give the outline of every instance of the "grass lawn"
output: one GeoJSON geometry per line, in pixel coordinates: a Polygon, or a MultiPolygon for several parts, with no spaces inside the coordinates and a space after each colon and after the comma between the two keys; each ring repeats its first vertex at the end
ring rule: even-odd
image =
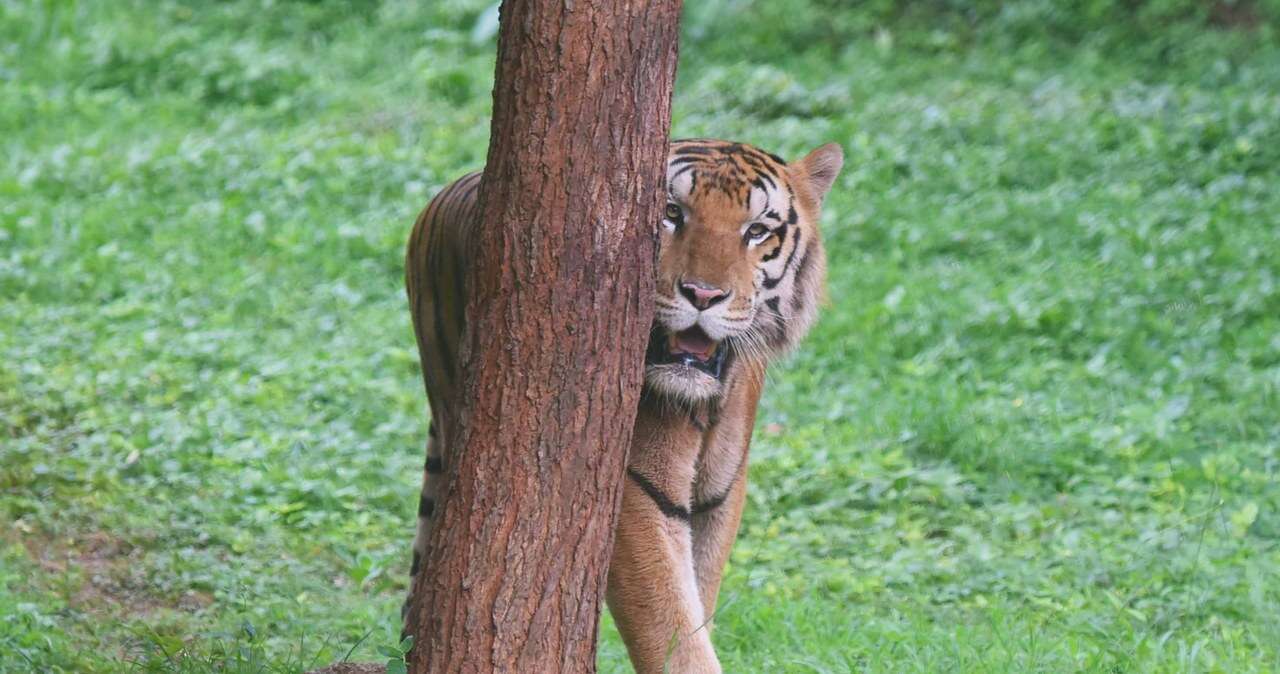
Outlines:
{"type": "MultiPolygon", "coordinates": [[[[878,2],[854,11],[832,1],[689,1],[674,124],[676,135],[736,138],[794,158],[826,140],[843,144],[848,163],[829,200],[830,306],[801,353],[774,370],[755,435],[748,509],[722,595],[715,640],[729,672],[963,671],[1260,672],[1280,670],[1280,46],[1275,28],[1212,30],[1195,18],[1106,10],[1110,3],[1009,2],[1003,10],[965,12],[941,1],[901,15],[878,2]]],[[[441,185],[482,163],[487,141],[494,43],[485,1],[0,1],[0,671],[293,671],[343,658],[374,660],[397,636],[425,437],[425,403],[402,285],[402,247],[414,214],[441,185]]],[[[600,670],[629,671],[623,647],[606,616],[600,670]]]]}

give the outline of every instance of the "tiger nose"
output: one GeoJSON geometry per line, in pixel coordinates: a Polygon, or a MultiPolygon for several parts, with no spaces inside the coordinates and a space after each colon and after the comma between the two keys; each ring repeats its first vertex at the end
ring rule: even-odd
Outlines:
{"type": "Polygon", "coordinates": [[[679,282],[679,289],[682,295],[698,310],[705,310],[728,298],[730,293],[724,290],[699,281],[683,281],[679,282]]]}

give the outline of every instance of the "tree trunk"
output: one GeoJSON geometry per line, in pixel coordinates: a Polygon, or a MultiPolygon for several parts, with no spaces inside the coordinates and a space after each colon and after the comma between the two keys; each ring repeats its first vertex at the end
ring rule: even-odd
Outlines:
{"type": "Polygon", "coordinates": [[[424,585],[416,598],[412,668],[418,672],[594,672],[598,624],[626,460],[642,379],[643,355],[652,318],[656,230],[665,202],[665,168],[680,0],[506,0],[502,6],[490,147],[480,194],[482,216],[468,277],[467,336],[463,343],[464,404],[446,439],[448,476],[429,541],[424,585]]]}

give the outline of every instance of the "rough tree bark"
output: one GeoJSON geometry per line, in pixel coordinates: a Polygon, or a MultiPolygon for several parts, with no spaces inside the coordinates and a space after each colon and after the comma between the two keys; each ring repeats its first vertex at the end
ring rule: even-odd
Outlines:
{"type": "Polygon", "coordinates": [[[446,439],[446,483],[429,541],[425,581],[414,608],[417,632],[410,662],[416,672],[594,672],[597,631],[625,465],[642,378],[642,358],[652,317],[655,230],[661,215],[680,0],[508,0],[502,4],[490,147],[480,194],[483,216],[468,277],[467,334],[462,352],[466,406],[446,439]]]}

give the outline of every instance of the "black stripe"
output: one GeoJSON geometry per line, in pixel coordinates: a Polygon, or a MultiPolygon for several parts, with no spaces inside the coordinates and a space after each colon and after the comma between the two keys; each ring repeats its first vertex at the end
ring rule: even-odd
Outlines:
{"type": "Polygon", "coordinates": [[[733,489],[733,484],[731,483],[730,487],[720,494],[705,502],[693,504],[692,515],[700,515],[706,513],[719,507],[726,501],[733,489]]]}
{"type": "Polygon", "coordinates": [[[475,172],[462,179],[471,181],[469,185],[464,193],[462,198],[464,201],[471,200],[479,188],[480,184],[480,177],[483,175],[479,172],[475,172]]]}
{"type": "MultiPolygon", "coordinates": [[[[465,242],[460,251],[456,250],[453,256],[454,308],[454,316],[456,324],[461,328],[460,332],[465,330],[465,314],[467,301],[466,278],[466,267],[464,262],[468,260],[470,251],[465,250],[465,242]]],[[[482,215],[478,196],[469,203],[466,211],[463,215],[470,231],[476,227],[482,215]]],[[[479,186],[480,182],[478,179],[475,184],[479,186]]]]}
{"type": "Polygon", "coordinates": [[[690,145],[688,146],[683,146],[673,150],[673,153],[678,157],[684,155],[708,155],[713,154],[718,150],[709,147],[697,145],[690,145]]]}
{"type": "Polygon", "coordinates": [[[801,231],[797,229],[792,249],[785,263],[782,271],[777,278],[771,278],[766,275],[763,285],[764,289],[771,289],[777,286],[786,275],[792,263],[797,249],[799,248],[801,236],[801,231]]]}
{"type": "MultiPolygon", "coordinates": [[[[809,273],[813,256],[812,251],[807,250],[804,256],[798,264],[795,276],[795,281],[797,285],[803,282],[809,273]]],[[[791,304],[792,314],[797,314],[804,305],[805,294],[797,289],[793,294],[791,304]]]]}
{"type": "MultiPolygon", "coordinates": [[[[479,188],[482,173],[474,172],[455,181],[441,196],[447,199],[436,215],[433,228],[439,232],[431,252],[432,265],[439,271],[445,263],[440,256],[445,255],[453,268],[457,285],[457,274],[461,269],[461,262],[456,255],[451,255],[452,246],[445,246],[449,238],[447,228],[452,227],[456,230],[459,225],[458,219],[469,214],[475,202],[468,202],[469,197],[479,188]]],[[[432,285],[433,313],[435,334],[446,381],[452,385],[454,378],[454,345],[449,343],[447,329],[444,324],[443,303],[441,299],[441,284],[437,283],[432,285]]],[[[455,307],[461,300],[455,294],[463,292],[463,287],[453,288],[455,307]]]]}
{"type": "Polygon", "coordinates": [[[424,517],[429,518],[433,514],[434,508],[434,502],[430,499],[424,496],[420,498],[418,513],[419,517],[424,517]]]}
{"type": "MultiPolygon", "coordinates": [[[[465,331],[466,320],[467,288],[466,272],[468,267],[463,263],[469,260],[469,251],[465,250],[466,244],[459,246],[455,243],[454,260],[453,265],[454,319],[461,332],[465,331]],[[464,250],[455,250],[460,247],[464,250]]],[[[477,199],[471,205],[464,217],[471,223],[477,223],[482,215],[479,208],[479,203],[477,199]]]]}
{"type": "Polygon", "coordinates": [[[433,474],[437,474],[442,473],[444,469],[443,464],[442,457],[438,456],[428,456],[426,460],[425,467],[426,472],[433,474]]]}
{"type": "Polygon", "coordinates": [[[691,515],[689,509],[675,503],[662,492],[646,478],[634,469],[628,468],[627,474],[655,503],[661,512],[666,516],[675,518],[687,523],[691,521],[691,515]]]}
{"type": "Polygon", "coordinates": [[[722,493],[706,501],[694,504],[692,511],[695,515],[705,513],[718,507],[724,503],[731,494],[736,484],[742,473],[742,469],[746,459],[746,454],[740,457],[738,465],[734,471],[734,478],[725,489],[722,493]]]}
{"type": "Polygon", "coordinates": [[[669,184],[672,183],[682,175],[687,172],[693,171],[696,167],[693,165],[689,165],[681,168],[672,174],[668,182],[669,184]]]}
{"type": "Polygon", "coordinates": [[[416,576],[420,568],[421,559],[420,554],[417,550],[414,550],[412,556],[411,569],[410,573],[411,577],[416,576]]]}
{"type": "Polygon", "coordinates": [[[439,293],[439,284],[432,284],[433,319],[436,342],[435,346],[440,354],[445,378],[449,384],[453,384],[453,373],[451,365],[454,361],[452,350],[447,338],[447,333],[443,319],[443,310],[439,293]]]}
{"type": "Polygon", "coordinates": [[[753,157],[754,156],[744,154],[743,156],[747,163],[756,171],[758,175],[757,179],[762,178],[770,184],[773,188],[777,189],[777,183],[775,180],[775,175],[771,169],[762,161],[753,157]]]}
{"type": "MultiPolygon", "coordinates": [[[[447,297],[450,301],[451,310],[456,337],[460,338],[465,324],[466,292],[465,278],[467,251],[459,248],[465,248],[464,233],[468,232],[474,227],[473,222],[479,218],[477,193],[481,185],[481,173],[472,173],[459,180],[457,188],[460,193],[456,198],[456,208],[450,213],[451,233],[446,246],[442,250],[443,259],[437,277],[442,280],[448,272],[453,284],[451,288],[447,288],[447,297]]],[[[450,359],[446,364],[452,377],[455,363],[450,359]]],[[[455,349],[460,345],[454,344],[455,349]]]]}
{"type": "MultiPolygon", "coordinates": [[[[424,251],[424,259],[422,272],[429,280],[437,268],[440,251],[442,211],[446,210],[448,197],[451,185],[435,197],[429,207],[431,214],[425,224],[429,229],[424,251]]],[[[425,323],[430,320],[433,335],[427,335],[425,328],[420,335],[423,342],[428,344],[431,340],[440,341],[440,312],[438,308],[438,285],[432,282],[426,289],[429,296],[419,299],[420,305],[430,300],[431,306],[430,318],[424,315],[417,318],[425,323]]],[[[430,378],[433,369],[424,352],[422,366],[425,376],[430,378]]],[[[446,380],[451,384],[451,377],[445,372],[446,380]]]]}
{"type": "MultiPolygon", "coordinates": [[[[455,196],[465,177],[451,185],[436,199],[445,198],[445,202],[437,213],[432,225],[435,236],[429,256],[431,266],[435,270],[441,269],[443,251],[446,234],[442,228],[453,222],[460,204],[455,196]]],[[[452,364],[454,362],[452,346],[448,342],[441,298],[441,284],[435,283],[431,286],[433,318],[436,346],[442,362],[441,366],[447,383],[452,384],[454,378],[452,364]]]]}
{"type": "Polygon", "coordinates": [[[437,428],[433,420],[429,422],[428,434],[429,438],[435,439],[439,439],[437,428]]]}
{"type": "Polygon", "coordinates": [[[775,259],[780,255],[785,243],[788,229],[786,226],[775,228],[774,232],[777,237],[777,246],[762,258],[762,262],[769,262],[775,259]]]}

